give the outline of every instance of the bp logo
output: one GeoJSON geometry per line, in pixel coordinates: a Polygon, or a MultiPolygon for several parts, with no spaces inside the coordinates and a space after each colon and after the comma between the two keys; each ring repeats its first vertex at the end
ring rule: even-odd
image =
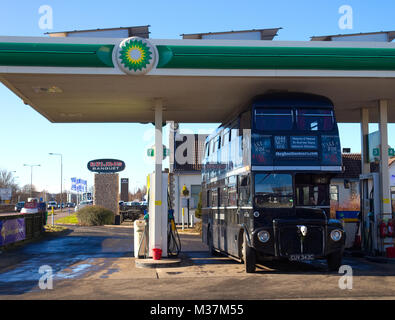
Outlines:
{"type": "Polygon", "coordinates": [[[152,69],[155,63],[156,59],[156,48],[147,40],[142,38],[134,37],[123,40],[117,50],[117,58],[118,64],[123,71],[129,74],[144,74],[152,69]]]}

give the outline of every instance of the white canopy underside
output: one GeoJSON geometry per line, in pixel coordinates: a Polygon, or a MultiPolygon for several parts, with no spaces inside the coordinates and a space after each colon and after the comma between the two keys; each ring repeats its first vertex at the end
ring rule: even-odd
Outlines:
{"type": "Polygon", "coordinates": [[[245,107],[254,96],[273,90],[285,90],[321,94],[331,99],[334,103],[338,122],[360,122],[360,108],[370,108],[370,122],[378,122],[378,99],[389,99],[388,122],[395,122],[395,78],[387,77],[382,73],[378,76],[362,76],[356,72],[357,77],[338,76],[334,75],[324,76],[325,71],[316,76],[310,71],[311,76],[292,75],[287,77],[285,70],[279,75],[272,71],[269,75],[258,76],[251,71],[252,76],[198,76],[182,75],[177,75],[172,76],[160,75],[130,76],[124,75],[70,74],[46,74],[42,73],[32,74],[16,73],[0,74],[0,80],[24,101],[52,122],[143,122],[154,122],[154,102],[157,97],[163,99],[164,110],[163,117],[164,121],[204,123],[223,122],[245,107]],[[38,92],[37,88],[57,87],[62,91],[57,93],[38,92]]]}

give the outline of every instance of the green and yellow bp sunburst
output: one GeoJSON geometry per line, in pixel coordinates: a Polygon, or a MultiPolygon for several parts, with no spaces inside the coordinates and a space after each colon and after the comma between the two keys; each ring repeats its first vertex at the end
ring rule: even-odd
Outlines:
{"type": "Polygon", "coordinates": [[[130,70],[134,69],[135,73],[138,70],[142,70],[147,67],[152,59],[152,53],[148,45],[140,40],[133,40],[126,43],[119,52],[120,56],[119,57],[123,65],[130,70]]]}

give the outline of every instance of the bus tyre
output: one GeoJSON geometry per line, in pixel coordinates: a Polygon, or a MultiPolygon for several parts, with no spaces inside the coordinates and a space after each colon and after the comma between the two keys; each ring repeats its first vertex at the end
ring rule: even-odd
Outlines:
{"type": "Polygon", "coordinates": [[[328,270],[331,271],[338,271],[340,267],[342,264],[342,251],[339,251],[332,253],[327,256],[327,260],[328,270]]]}
{"type": "Polygon", "coordinates": [[[254,249],[249,246],[247,242],[246,235],[244,234],[243,238],[242,251],[243,259],[246,273],[254,273],[256,269],[256,253],[254,249]]]}

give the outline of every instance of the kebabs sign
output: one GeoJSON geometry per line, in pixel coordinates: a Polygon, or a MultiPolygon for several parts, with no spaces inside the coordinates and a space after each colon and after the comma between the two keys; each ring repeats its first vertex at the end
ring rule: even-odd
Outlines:
{"type": "Polygon", "coordinates": [[[96,173],[113,173],[123,171],[125,168],[125,164],[123,161],[114,159],[96,159],[98,160],[93,160],[88,162],[87,166],[88,170],[89,170],[96,173]]]}

